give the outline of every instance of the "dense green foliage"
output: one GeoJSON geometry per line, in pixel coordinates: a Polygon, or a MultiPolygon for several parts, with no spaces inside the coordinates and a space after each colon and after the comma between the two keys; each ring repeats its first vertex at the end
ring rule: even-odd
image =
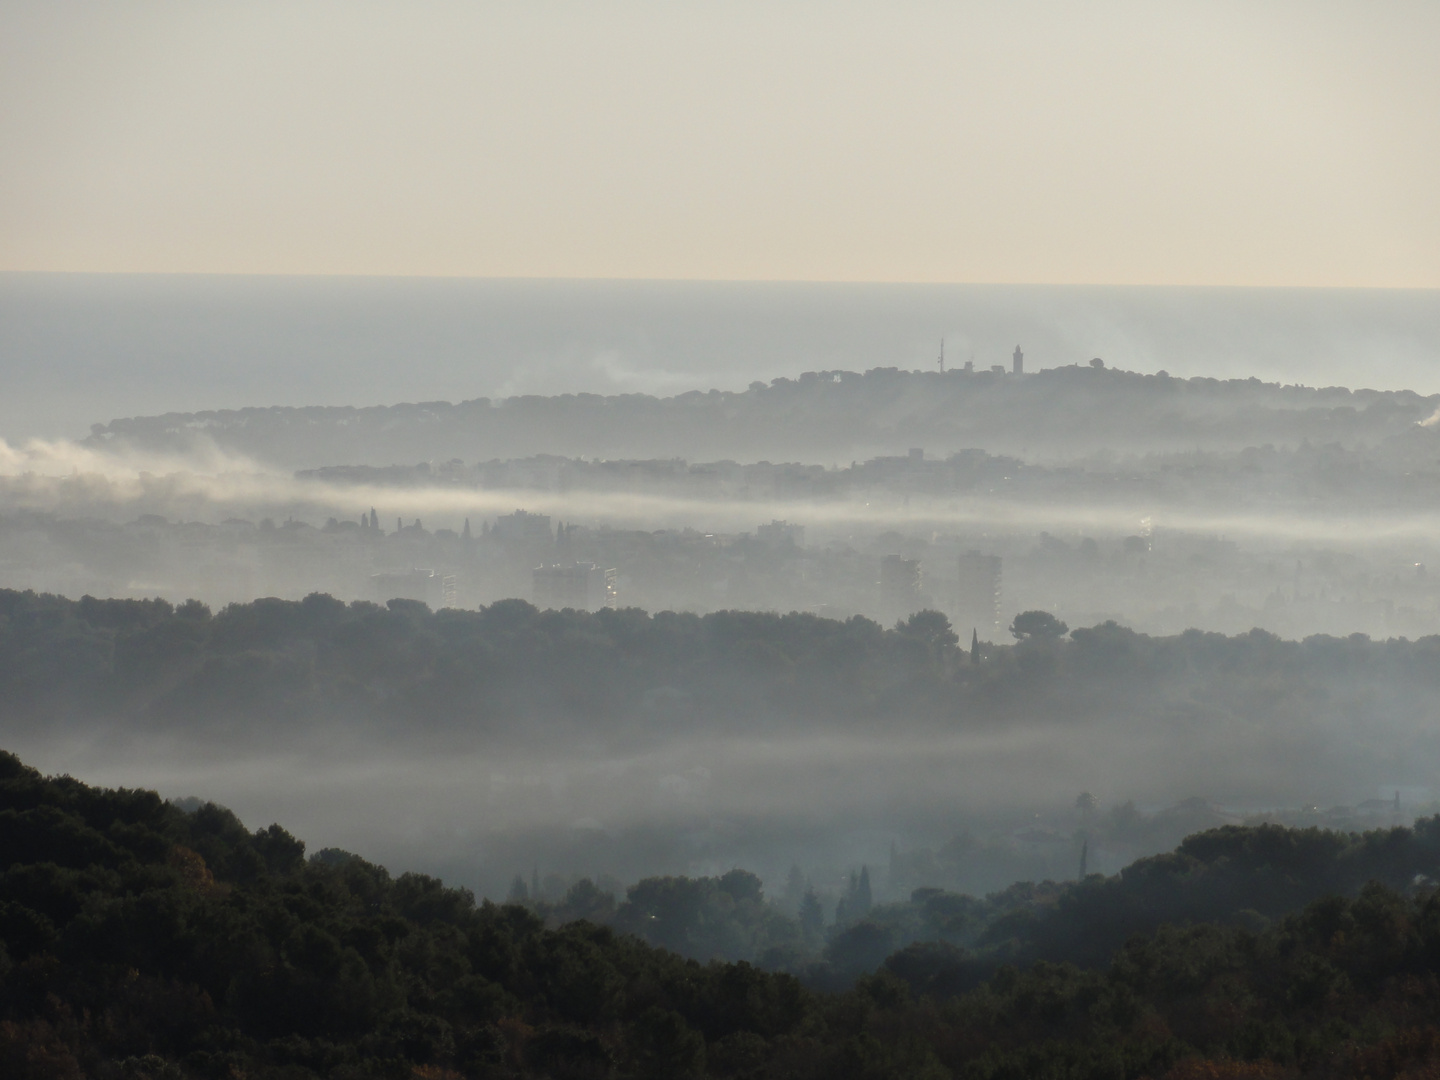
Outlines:
{"type": "Polygon", "coordinates": [[[475,610],[430,610],[414,601],[344,603],[317,593],[301,601],[259,600],[214,613],[194,602],[79,599],[0,590],[0,704],[13,726],[114,720],[238,738],[322,720],[393,727],[410,739],[444,733],[551,737],[566,729],[584,738],[670,739],[702,725],[710,732],[801,724],[871,727],[877,719],[919,726],[997,723],[1020,719],[1060,723],[1116,717],[1162,720],[1180,732],[1218,731],[1216,721],[1240,718],[1247,737],[1363,715],[1373,722],[1430,723],[1429,702],[1440,685],[1440,638],[1376,642],[1362,636],[1287,642],[1260,630],[1233,637],[1194,631],[1171,637],[1141,635],[1113,623],[981,649],[978,663],[957,646],[945,617],[923,611],[891,630],[858,615],[843,622],[811,615],[728,611],[705,615],[638,611],[540,611],[518,599],[475,610]]]}
{"type": "Polygon", "coordinates": [[[1328,896],[1357,896],[1372,882],[1400,893],[1440,877],[1440,818],[1419,819],[1412,828],[1387,828],[1360,834],[1267,825],[1248,827],[1228,826],[1189,836],[1174,852],[1140,859],[1113,876],[1091,875],[1079,883],[1018,883],[983,900],[935,889],[918,889],[908,903],[883,905],[870,911],[863,921],[832,934],[825,953],[831,969],[815,973],[824,980],[866,969],[862,949],[883,956],[915,941],[942,941],[968,950],[953,955],[950,979],[975,986],[1003,964],[1072,963],[1086,968],[1102,964],[1134,934],[1152,932],[1167,924],[1216,923],[1260,931],[1286,915],[1328,896]]]}
{"type": "Polygon", "coordinates": [[[920,942],[949,946],[946,979],[951,988],[977,987],[1003,966],[1041,962],[1100,966],[1134,934],[1152,932],[1167,924],[1214,923],[1257,930],[1328,895],[1356,896],[1371,882],[1402,893],[1440,876],[1440,818],[1418,820],[1414,826],[1353,833],[1272,825],[1218,828],[1187,837],[1174,852],[1139,859],[1114,876],[1091,875],[1082,882],[1020,882],[981,898],[932,887],[916,889],[907,901],[858,906],[851,895],[828,927],[813,925],[764,901],[759,879],[739,869],[719,878],[660,878],[641,881],[619,902],[584,879],[558,904],[526,904],[553,927],[581,917],[629,932],[652,944],[697,959],[749,960],[768,970],[789,970],[813,988],[845,989],[878,967],[887,956],[920,942]]]}
{"type": "MultiPolygon", "coordinates": [[[[740,964],[698,964],[588,921],[551,929],[520,906],[495,907],[422,875],[392,876],[352,854],[328,850],[305,860],[303,845],[276,826],[250,833],[228,812],[208,804],[188,814],[148,791],[101,791],[67,778],[47,780],[6,754],[0,762],[0,1075],[17,1080],[81,1078],[517,1077],[734,1077],[875,1078],[1134,1077],[1431,1076],[1440,1065],[1440,900],[1428,887],[1396,891],[1372,882],[1355,897],[1329,896],[1268,926],[1197,923],[1130,938],[1107,962],[1086,968],[1047,961],[999,968],[986,983],[961,993],[965,954],[944,940],[910,945],[844,994],[810,992],[796,978],[740,964]]],[[[1092,937],[1100,910],[1110,923],[1098,940],[1186,910],[1173,896],[1209,896],[1191,915],[1266,897],[1274,913],[1320,889],[1346,889],[1373,870],[1399,877],[1421,857],[1433,859],[1436,824],[1357,837],[1276,829],[1216,831],[1123,877],[1050,892],[1049,939],[1092,937]]],[[[740,872],[724,884],[732,901],[760,900],[752,879],[740,872]]],[[[685,890],[672,879],[650,902],[685,890]]]]}
{"type": "Polygon", "coordinates": [[[410,1075],[416,1065],[463,1069],[467,1075],[607,1075],[615,1061],[635,1075],[685,1076],[701,1068],[707,1047],[794,1034],[809,1014],[811,1001],[793,978],[763,974],[745,966],[705,968],[586,922],[551,932],[522,907],[477,906],[470,894],[417,874],[392,879],[383,869],[333,850],[304,861],[302,845],[276,826],[249,834],[230,813],[209,804],[186,814],[149,792],[99,791],[69,779],[44,780],[8,755],[0,758],[0,847],[8,867],[0,879],[0,1010],[0,1076],[76,1076],[118,1061],[140,1075],[167,1076],[163,1062],[182,1062],[185,1076],[265,1075],[269,1065],[280,1075],[410,1075]]]}

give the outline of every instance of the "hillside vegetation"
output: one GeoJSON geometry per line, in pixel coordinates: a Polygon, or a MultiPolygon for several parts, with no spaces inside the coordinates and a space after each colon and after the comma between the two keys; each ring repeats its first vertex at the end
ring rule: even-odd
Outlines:
{"type": "Polygon", "coordinates": [[[1393,724],[1398,737],[1424,737],[1440,680],[1440,638],[1372,640],[1362,635],[1286,641],[1259,629],[1236,636],[1192,631],[1164,638],[1137,633],[1111,622],[1069,633],[1047,617],[1013,644],[964,649],[943,614],[921,611],[889,629],[862,616],[837,621],[809,614],[726,611],[705,615],[637,610],[541,611],[521,599],[500,601],[479,610],[431,610],[414,600],[344,603],[318,593],[299,601],[263,599],[213,612],[196,602],[79,599],[0,589],[0,701],[12,730],[119,722],[131,729],[177,727],[237,741],[329,721],[405,734],[552,740],[565,731],[578,740],[678,738],[701,724],[708,731],[873,730],[875,723],[952,731],[1023,722],[1059,725],[1118,717],[1137,725],[1164,719],[1177,738],[1215,734],[1242,741],[1276,735],[1292,741],[1363,716],[1371,741],[1393,724]]]}
{"type": "Polygon", "coordinates": [[[1427,1077],[1440,1067],[1440,900],[1424,881],[1399,890],[1374,882],[1279,917],[1286,905],[1330,889],[1347,889],[1372,871],[1394,878],[1435,867],[1437,823],[1362,836],[1233,829],[1197,837],[1169,859],[1152,860],[1124,876],[1063,889],[1015,935],[1037,954],[1069,952],[1089,966],[1043,960],[1001,967],[973,988],[955,973],[967,954],[940,940],[910,945],[840,994],[807,989],[795,976],[737,963],[699,963],[588,921],[550,928],[524,907],[483,904],[424,875],[394,876],[354,855],[329,849],[305,859],[304,845],[276,825],[252,832],[213,803],[187,812],[146,791],[100,790],[68,778],[44,778],[6,753],[0,763],[0,1075],[25,1080],[61,1078],[552,1077],[997,1078],[1008,1077],[1427,1077]],[[1157,918],[1218,917],[1218,921],[1151,929],[1157,918]],[[1233,908],[1265,897],[1277,919],[1233,908]],[[1097,954],[1129,931],[1143,929],[1106,958],[1097,954]]]}
{"type": "Polygon", "coordinates": [[[994,453],[1030,452],[1045,457],[1067,457],[1105,447],[1115,450],[1232,450],[1269,443],[1375,443],[1407,433],[1433,412],[1440,400],[1412,393],[1287,386],[1244,380],[1186,379],[1071,365],[1017,378],[987,371],[914,372],[882,367],[865,372],[824,371],[752,385],[746,392],[696,391],[674,396],[569,394],[363,407],[285,407],[224,410],[119,419],[94,427],[89,446],[175,452],[207,444],[290,468],[522,457],[533,454],[708,460],[847,461],[922,445],[941,453],[979,445],[994,453]]]}

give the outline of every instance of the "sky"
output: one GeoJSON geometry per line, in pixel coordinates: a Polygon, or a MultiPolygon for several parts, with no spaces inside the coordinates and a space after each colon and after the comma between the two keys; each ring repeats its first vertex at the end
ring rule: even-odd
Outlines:
{"type": "Polygon", "coordinates": [[[1440,63],[1440,4],[1243,2],[748,2],[441,2],[0,0],[0,271],[1440,288],[1440,63]]]}

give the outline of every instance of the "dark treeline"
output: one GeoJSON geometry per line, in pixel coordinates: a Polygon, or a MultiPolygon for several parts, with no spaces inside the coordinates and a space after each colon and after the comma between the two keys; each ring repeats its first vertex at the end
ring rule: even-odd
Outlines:
{"type": "Polygon", "coordinates": [[[0,590],[0,702],[12,727],[114,720],[236,734],[303,721],[384,722],[414,738],[426,732],[574,732],[599,738],[661,737],[792,724],[873,730],[875,723],[960,727],[1023,721],[1065,724],[1085,719],[1166,722],[1177,739],[1220,731],[1220,721],[1239,723],[1243,732],[1299,736],[1322,719],[1363,716],[1376,733],[1388,722],[1425,725],[1440,677],[1440,639],[1373,641],[1363,636],[1286,641],[1259,630],[1235,637],[1195,631],[1153,638],[1111,623],[1072,631],[1040,612],[1016,620],[1014,643],[967,647],[939,612],[919,612],[889,629],[861,616],[842,621],[812,615],[725,611],[702,616],[674,612],[538,610],[524,600],[501,601],[479,610],[431,610],[416,601],[342,603],[318,593],[302,601],[260,600],[212,611],[196,602],[70,599],[0,590]]]}
{"type": "Polygon", "coordinates": [[[866,880],[854,881],[828,926],[811,890],[792,913],[765,900],[760,879],[738,868],[718,878],[665,877],[642,880],[618,898],[582,878],[559,903],[532,902],[519,879],[510,896],[554,928],[582,919],[610,926],[690,958],[753,962],[764,969],[790,971],[812,988],[843,989],[899,952],[912,975],[953,992],[973,989],[1007,964],[1068,963],[1087,968],[1101,965],[1134,934],[1154,932],[1165,924],[1216,923],[1260,931],[1284,916],[1328,895],[1356,896],[1371,882],[1402,893],[1440,877],[1440,819],[1424,818],[1412,828],[1395,827],[1359,833],[1275,825],[1228,826],[1188,836],[1173,852],[1139,859],[1111,877],[1095,873],[1078,882],[1019,882],[981,898],[929,886],[914,890],[908,900],[873,904],[866,880]]]}
{"type": "MultiPolygon", "coordinates": [[[[0,1074],[20,1080],[235,1080],[520,1078],[723,1077],[881,1080],[1052,1076],[1110,1078],[1426,1077],[1439,1067],[1440,897],[1416,873],[1437,873],[1437,823],[1359,836],[1269,828],[1202,833],[1168,859],[1150,860],[1117,878],[1036,892],[990,931],[1029,942],[981,982],[965,977],[966,954],[938,935],[887,957],[848,990],[830,993],[744,963],[698,962],[587,920],[550,928],[524,906],[483,904],[424,875],[399,876],[336,849],[313,854],[277,824],[251,833],[229,812],[207,803],[185,811],[148,791],[95,789],[68,778],[47,779],[0,753],[0,1074]],[[1156,927],[1174,918],[1214,920],[1156,927]]],[[[738,905],[754,899],[743,871],[718,886],[738,905]]],[[[645,904],[676,884],[659,883],[647,901],[637,885],[626,902],[645,904]]]]}
{"type": "Polygon", "coordinates": [[[1437,400],[1412,393],[1268,385],[1256,380],[1184,379],[1071,365],[1019,377],[988,371],[913,372],[881,367],[864,373],[826,371],[754,384],[746,392],[696,391],[668,398],[582,394],[367,407],[254,408],[122,419],[94,427],[90,445],[178,451],[207,438],[224,449],[295,468],[555,454],[650,458],[845,461],[922,444],[946,452],[979,445],[1003,454],[1021,450],[1067,456],[1096,449],[1230,449],[1269,444],[1377,442],[1404,433],[1433,413],[1437,400]]]}

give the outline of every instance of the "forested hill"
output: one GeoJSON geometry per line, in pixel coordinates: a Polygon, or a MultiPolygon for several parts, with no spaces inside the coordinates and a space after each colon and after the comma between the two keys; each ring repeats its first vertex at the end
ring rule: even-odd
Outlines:
{"type": "Polygon", "coordinates": [[[1070,632],[1043,613],[1020,641],[962,649],[943,614],[923,611],[890,630],[860,616],[842,622],[806,614],[540,611],[522,600],[501,601],[479,610],[430,610],[416,601],[345,604],[318,593],[302,601],[260,600],[213,612],[197,602],[80,599],[0,590],[0,704],[11,732],[103,727],[110,732],[170,731],[214,745],[269,744],[336,727],[416,743],[432,737],[481,747],[528,739],[547,747],[654,746],[696,735],[877,734],[992,732],[1037,724],[1066,739],[1101,730],[1120,756],[1128,738],[1153,739],[1159,730],[1189,777],[1238,775],[1262,784],[1267,761],[1313,794],[1334,774],[1353,784],[1405,783],[1404,769],[1429,762],[1440,671],[1440,639],[1373,641],[1362,636],[1285,641],[1259,630],[1232,637],[1195,631],[1153,638],[1111,623],[1070,632]]]}
{"type": "MultiPolygon", "coordinates": [[[[1135,935],[1097,968],[1042,962],[996,970],[988,982],[957,995],[953,973],[964,955],[940,941],[911,946],[844,993],[808,991],[797,978],[738,963],[697,963],[586,921],[552,928],[521,906],[496,907],[420,874],[392,875],[356,856],[331,849],[305,859],[304,845],[276,825],[253,832],[213,803],[185,812],[147,791],[93,789],[69,778],[47,779],[0,752],[0,1074],[11,1080],[380,1080],[788,1078],[799,1080],[983,1080],[1043,1076],[1099,1080],[1342,1077],[1419,1080],[1440,1069],[1440,901],[1429,884],[1398,891],[1370,883],[1356,897],[1330,896],[1265,928],[1203,923],[1135,935]]],[[[1143,930],[1177,893],[1210,897],[1207,912],[1234,916],[1225,903],[1266,895],[1278,904],[1372,868],[1397,873],[1434,854],[1433,837],[1399,829],[1368,838],[1244,831],[1198,837],[1183,872],[1136,873],[1101,904],[1115,931],[1143,930]]],[[[1064,917],[1063,892],[1054,928],[1074,937],[1087,927],[1064,917]]]]}
{"type": "Polygon", "coordinates": [[[1404,392],[1303,388],[1245,380],[1183,379],[1072,365],[1018,377],[989,372],[911,372],[881,367],[864,373],[814,372],[737,392],[692,392],[673,397],[569,395],[365,407],[258,408],[122,419],[94,427],[90,445],[179,452],[203,440],[281,467],[303,469],[331,465],[387,465],[402,462],[515,458],[531,455],[799,461],[829,465],[922,447],[941,455],[972,447],[1033,457],[1068,457],[1103,447],[1115,450],[1236,450],[1250,445],[1373,444],[1405,434],[1435,411],[1440,399],[1404,392]]]}

